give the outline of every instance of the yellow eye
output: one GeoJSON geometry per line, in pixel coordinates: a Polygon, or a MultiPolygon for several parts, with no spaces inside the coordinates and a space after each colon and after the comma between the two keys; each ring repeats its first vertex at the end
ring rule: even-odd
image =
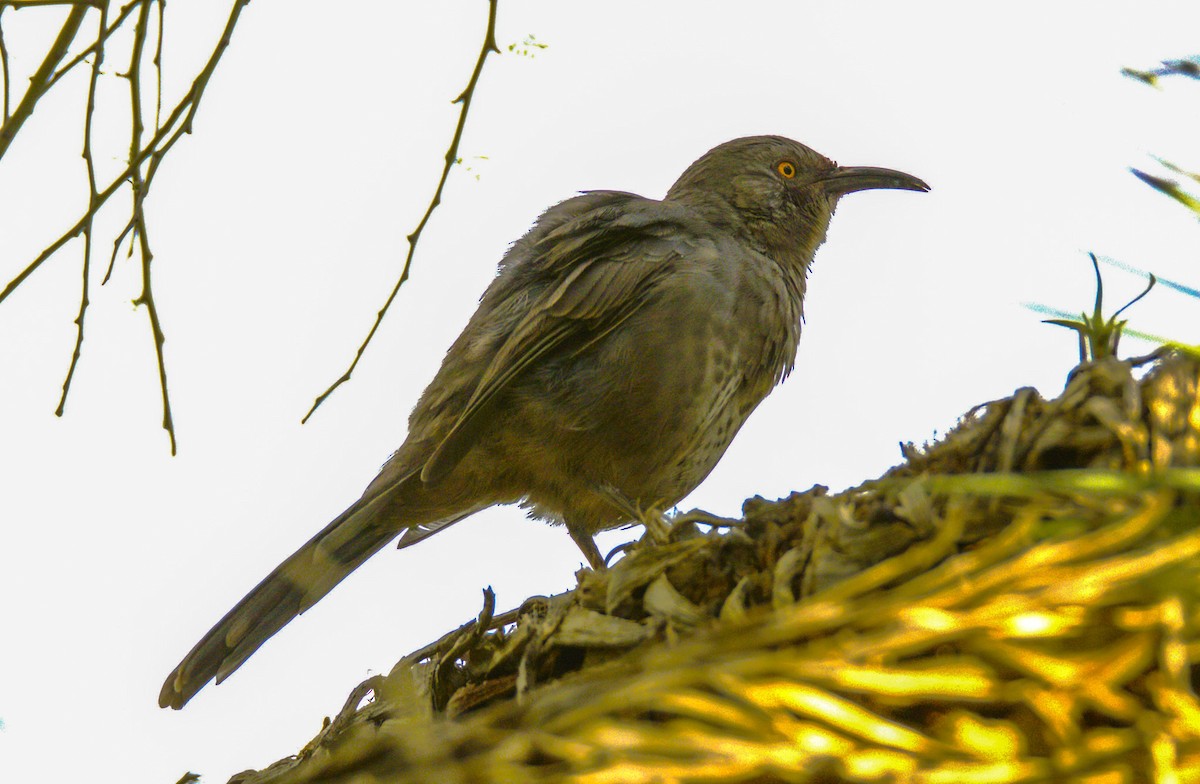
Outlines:
{"type": "Polygon", "coordinates": [[[795,164],[790,161],[785,160],[777,164],[776,169],[781,176],[786,179],[792,179],[796,176],[797,170],[795,164]]]}

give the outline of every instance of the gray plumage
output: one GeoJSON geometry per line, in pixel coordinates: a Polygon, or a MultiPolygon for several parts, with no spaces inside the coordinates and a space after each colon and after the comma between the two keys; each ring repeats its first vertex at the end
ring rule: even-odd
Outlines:
{"type": "Polygon", "coordinates": [[[688,168],[661,201],[609,190],[589,192],[549,208],[505,256],[496,277],[410,416],[408,437],[359,500],[272,572],[203,638],[166,680],[159,705],[180,708],[210,680],[222,681],[270,637],[398,535],[404,548],[487,506],[520,502],[536,518],[564,524],[594,568],[603,568],[591,534],[630,521],[629,508],[670,508],[709,474],[753,409],[792,369],[799,337],[808,270],[841,195],[868,188],[929,189],[920,179],[888,169],[841,167],[806,147],[780,136],[736,139],[716,147],[688,168]]]}

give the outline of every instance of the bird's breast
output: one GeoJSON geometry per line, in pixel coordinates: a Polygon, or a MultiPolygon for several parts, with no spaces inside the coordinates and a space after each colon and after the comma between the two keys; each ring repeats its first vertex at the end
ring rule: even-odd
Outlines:
{"type": "MultiPolygon", "coordinates": [[[[619,327],[580,351],[556,357],[513,386],[514,404],[505,408],[522,413],[519,421],[506,421],[504,429],[521,428],[524,441],[537,444],[536,473],[521,480],[538,489],[529,495],[537,508],[571,511],[596,486],[612,487],[642,507],[671,507],[708,476],[754,408],[776,384],[794,355],[799,316],[773,299],[784,287],[764,285],[749,293],[735,282],[701,274],[702,269],[666,281],[619,327]]],[[[589,507],[590,517],[602,514],[589,507]]]]}

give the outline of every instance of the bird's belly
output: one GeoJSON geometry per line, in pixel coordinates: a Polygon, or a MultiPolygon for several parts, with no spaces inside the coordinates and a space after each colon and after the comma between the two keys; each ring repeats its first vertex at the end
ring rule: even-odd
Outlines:
{"type": "Polygon", "coordinates": [[[535,514],[599,530],[629,520],[604,495],[613,489],[638,508],[669,508],[694,489],[712,470],[764,392],[754,395],[762,385],[748,382],[738,347],[723,339],[725,325],[711,319],[681,319],[669,324],[631,319],[614,339],[603,342],[534,374],[512,391],[521,401],[507,410],[523,412],[522,422],[509,425],[528,430],[527,444],[536,445],[526,462],[513,461],[531,469],[518,481],[530,490],[527,499],[535,514]]]}

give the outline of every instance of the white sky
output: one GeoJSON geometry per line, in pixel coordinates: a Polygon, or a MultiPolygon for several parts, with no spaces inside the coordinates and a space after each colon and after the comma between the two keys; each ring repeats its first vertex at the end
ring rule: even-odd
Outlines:
{"type": "MultiPolygon", "coordinates": [[[[360,680],[478,613],[481,587],[494,586],[500,610],[570,586],[581,556],[563,531],[526,521],[516,509],[490,510],[405,553],[383,552],[265,647],[232,678],[177,713],[156,708],[160,682],[205,630],[265,574],[357,496],[404,435],[406,416],[506,250],[543,208],[582,189],[617,188],[659,198],[685,166],[716,143],[741,135],[778,132],[846,163],[898,167],[930,182],[933,193],[860,193],[844,200],[814,269],[796,372],[756,413],[708,481],[681,505],[733,515],[751,494],[776,497],[820,483],[839,489],[877,475],[900,459],[896,442],[944,433],[967,408],[1030,384],[1053,396],[1075,359],[1075,338],[1020,307],[1027,300],[1078,311],[1092,304],[1087,249],[1196,285],[1200,229],[1189,214],[1132,178],[1128,165],[1151,166],[1150,152],[1197,170],[1198,84],[1171,81],[1161,93],[1119,76],[1122,65],[1146,67],[1200,50],[1200,7],[1193,3],[1117,3],[785,2],[501,2],[498,33],[502,48],[532,32],[550,47],[532,59],[507,55],[488,61],[461,151],[474,170],[456,170],[416,258],[414,273],[356,374],[304,427],[298,422],[315,396],[344,369],[395,278],[410,232],[431,195],[457,111],[448,103],[466,82],[484,28],[485,2],[357,3],[331,14],[328,2],[251,3],[203,103],[194,134],[177,145],[155,183],[148,212],[180,455],[169,458],[145,313],[129,304],[138,291],[138,265],[121,261],[108,287],[94,287],[83,356],[64,419],[52,416],[73,342],[81,257],[75,244],[50,261],[0,309],[0,782],[172,782],[189,769],[213,783],[299,750],[360,680]]],[[[72,221],[85,196],[78,148],[84,72],[45,102],[0,165],[0,285],[72,221]]],[[[168,7],[168,106],[209,51],[225,13],[177,0],[168,7]]],[[[1160,289],[1129,312],[1135,327],[1196,342],[1196,302],[1160,289]]],[[[5,11],[4,28],[22,84],[37,47],[20,48],[21,31],[44,38],[62,10],[5,11]]],[[[1141,289],[1142,281],[1108,270],[1111,308],[1141,289]]],[[[122,165],[119,139],[101,155],[110,175],[122,165]]],[[[113,61],[104,94],[122,96],[113,61]]],[[[615,532],[601,543],[610,546],[636,533],[615,532]]]]}

